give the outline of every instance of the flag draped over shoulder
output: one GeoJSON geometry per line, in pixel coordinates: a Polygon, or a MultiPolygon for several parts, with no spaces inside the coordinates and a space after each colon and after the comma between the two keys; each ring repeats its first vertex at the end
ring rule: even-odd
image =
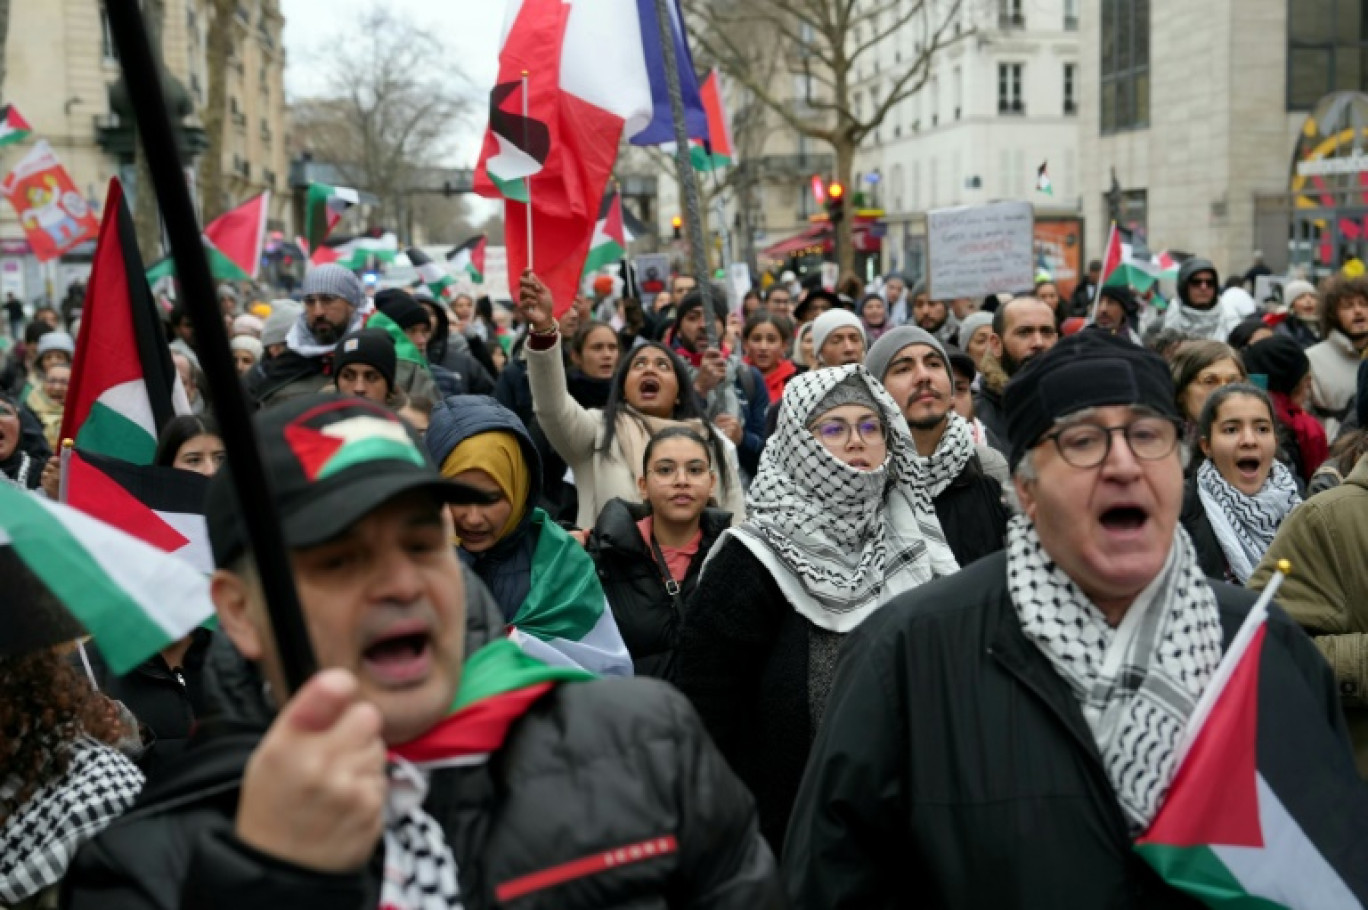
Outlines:
{"type": "Polygon", "coordinates": [[[194,629],[212,614],[208,578],[187,563],[82,512],[9,486],[0,487],[0,550],[8,549],[92,635],[113,672],[121,675],[194,629]]]}
{"type": "Polygon", "coordinates": [[[74,440],[81,449],[138,464],[151,464],[161,428],[177,413],[189,413],[189,405],[175,369],[136,246],[134,226],[118,179],[111,180],[87,289],[60,435],[74,440]]]}
{"type": "Polygon", "coordinates": [[[1237,634],[1189,723],[1188,742],[1173,783],[1150,828],[1137,841],[1136,850],[1170,884],[1213,907],[1324,910],[1360,909],[1368,900],[1368,785],[1358,778],[1347,743],[1338,738],[1323,708],[1289,661],[1263,661],[1265,654],[1283,645],[1269,636],[1267,607],[1255,607],[1237,634]]]}
{"type": "Polygon", "coordinates": [[[531,264],[549,287],[558,316],[572,305],[621,137],[634,135],[650,122],[653,108],[637,0],[510,0],[495,89],[491,94],[491,118],[476,175],[476,190],[482,195],[505,200],[506,241],[510,282],[531,264]],[[533,246],[530,262],[526,236],[527,204],[508,192],[508,178],[525,179],[531,206],[533,246]],[[546,137],[545,156],[535,169],[528,163],[541,153],[540,136],[546,137]],[[508,167],[513,148],[520,154],[521,170],[508,167]],[[527,73],[526,113],[524,117],[523,73],[527,73]]]}

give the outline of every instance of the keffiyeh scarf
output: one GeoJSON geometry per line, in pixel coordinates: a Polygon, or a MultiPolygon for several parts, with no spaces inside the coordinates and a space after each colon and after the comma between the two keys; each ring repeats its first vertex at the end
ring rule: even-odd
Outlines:
{"type": "Polygon", "coordinates": [[[1289,512],[1302,502],[1291,473],[1283,463],[1275,461],[1268,478],[1255,496],[1246,495],[1228,483],[1209,459],[1199,467],[1197,474],[1198,492],[1209,522],[1235,579],[1242,585],[1246,584],[1273,540],[1280,525],[1289,512]]]}
{"type": "Polygon", "coordinates": [[[946,427],[934,453],[925,459],[913,451],[912,459],[918,470],[918,476],[933,501],[962,473],[969,460],[975,453],[975,445],[968,422],[952,409],[947,415],[946,427]]]}
{"type": "Polygon", "coordinates": [[[1225,342],[1230,332],[1241,319],[1219,299],[1206,311],[1186,305],[1181,298],[1175,297],[1165,312],[1163,328],[1176,330],[1192,338],[1225,342]]]}
{"type": "MultiPolygon", "coordinates": [[[[301,313],[298,319],[291,327],[286,338],[287,348],[303,357],[314,358],[330,354],[335,350],[336,342],[324,344],[317,341],[308,325],[307,314],[301,313]]],[[[339,338],[357,331],[364,327],[364,317],[359,311],[354,310],[348,326],[339,336],[339,338]]]]}
{"type": "MultiPolygon", "coordinates": [[[[0,825],[0,904],[8,906],[24,900],[61,881],[78,849],[127,810],[143,787],[144,776],[124,755],[92,739],[80,738],[68,744],[71,754],[67,774],[39,789],[0,825]]],[[[0,799],[10,799],[21,789],[19,781],[11,779],[0,785],[0,799]]]]}
{"type": "Polygon", "coordinates": [[[913,458],[916,451],[904,419],[889,394],[859,365],[815,370],[795,377],[785,390],[775,434],[766,446],[748,496],[746,524],[728,531],[776,572],[775,579],[798,612],[819,627],[834,632],[850,632],[888,597],[958,569],[913,458]],[[852,375],[859,375],[880,409],[890,452],[884,466],[863,472],[840,462],[826,450],[806,426],[829,391],[852,375]]]}
{"type": "Polygon", "coordinates": [[[1139,594],[1116,629],[1044,550],[1033,524],[1020,514],[1009,521],[1007,548],[1008,590],[1025,635],[1045,654],[1055,671],[1068,683],[1081,707],[1118,800],[1133,832],[1144,830],[1153,819],[1176,771],[1176,749],[1193,709],[1221,660],[1223,640],[1215,595],[1203,577],[1188,535],[1178,526],[1166,563],[1156,578],[1139,594]]]}

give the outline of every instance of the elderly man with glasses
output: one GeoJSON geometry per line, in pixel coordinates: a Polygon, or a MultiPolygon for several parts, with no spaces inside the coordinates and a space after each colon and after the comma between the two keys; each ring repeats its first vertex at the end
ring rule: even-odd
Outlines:
{"type": "MultiPolygon", "coordinates": [[[[1205,580],[1179,517],[1183,494],[1183,454],[1171,380],[1162,359],[1106,332],[1088,330],[1067,339],[1026,366],[1006,388],[1010,463],[1021,512],[1009,522],[1006,551],[893,599],[860,627],[847,644],[789,827],[783,863],[789,893],[795,907],[1195,907],[1161,881],[1131,848],[1133,839],[1150,825],[1175,775],[1177,741],[1255,596],[1238,588],[1205,580]]],[[[1275,606],[1263,655],[1264,666],[1305,681],[1317,710],[1347,752],[1348,744],[1330,673],[1306,636],[1275,606]]]]}

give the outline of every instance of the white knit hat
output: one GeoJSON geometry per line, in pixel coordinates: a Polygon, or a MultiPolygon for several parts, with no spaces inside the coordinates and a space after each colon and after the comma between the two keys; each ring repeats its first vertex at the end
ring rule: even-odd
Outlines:
{"type": "Polygon", "coordinates": [[[838,329],[848,327],[857,329],[867,345],[868,343],[864,328],[858,317],[847,309],[830,309],[818,316],[813,322],[813,342],[815,355],[819,357],[821,349],[830,334],[838,329]]]}

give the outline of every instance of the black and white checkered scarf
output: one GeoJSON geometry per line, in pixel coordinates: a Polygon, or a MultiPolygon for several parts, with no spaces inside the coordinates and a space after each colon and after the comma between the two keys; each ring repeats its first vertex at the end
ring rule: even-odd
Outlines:
{"type": "Polygon", "coordinates": [[[1163,570],[1138,596],[1116,629],[1044,550],[1033,524],[1020,514],[1009,521],[1007,549],[1008,589],[1026,637],[1038,646],[1078,699],[1121,807],[1133,831],[1148,828],[1177,770],[1175,750],[1193,709],[1222,657],[1222,634],[1215,595],[1203,577],[1188,534],[1179,526],[1163,570]]]}
{"type": "MultiPolygon", "coordinates": [[[[442,827],[421,807],[428,791],[428,771],[402,759],[392,759],[390,767],[390,786],[386,808],[386,823],[383,836],[384,854],[384,875],[379,910],[459,910],[463,907],[458,878],[458,868],[442,827]]],[[[488,754],[473,760],[487,760],[488,754]]]]}
{"type": "Polygon", "coordinates": [[[1256,495],[1250,496],[1239,491],[1226,481],[1210,460],[1203,462],[1197,473],[1198,492],[1209,522],[1235,579],[1242,585],[1246,583],[1272,542],[1284,518],[1302,501],[1291,473],[1283,463],[1274,461],[1269,477],[1256,495]]]}
{"type": "Polygon", "coordinates": [[[915,447],[902,413],[887,392],[861,365],[819,369],[796,377],[786,386],[775,433],[767,443],[748,495],[746,524],[729,531],[764,562],[777,570],[776,580],[797,611],[822,629],[848,633],[888,597],[958,569],[914,460],[915,447]],[[860,471],[837,460],[807,427],[830,390],[854,375],[860,377],[878,408],[887,431],[888,459],[873,471],[860,471]]]}
{"type": "Polygon", "coordinates": [[[961,474],[968,462],[975,455],[975,447],[968,422],[952,409],[947,415],[946,426],[935,451],[925,459],[913,451],[912,458],[919,471],[919,478],[933,502],[961,474]]]}
{"type": "MultiPolygon", "coordinates": [[[[94,740],[82,737],[69,743],[70,761],[66,774],[42,787],[0,825],[0,904],[8,906],[24,900],[61,881],[80,846],[104,829],[129,807],[143,787],[144,776],[124,755],[94,740]]],[[[0,798],[10,799],[23,785],[12,778],[0,786],[0,798]]]]}

